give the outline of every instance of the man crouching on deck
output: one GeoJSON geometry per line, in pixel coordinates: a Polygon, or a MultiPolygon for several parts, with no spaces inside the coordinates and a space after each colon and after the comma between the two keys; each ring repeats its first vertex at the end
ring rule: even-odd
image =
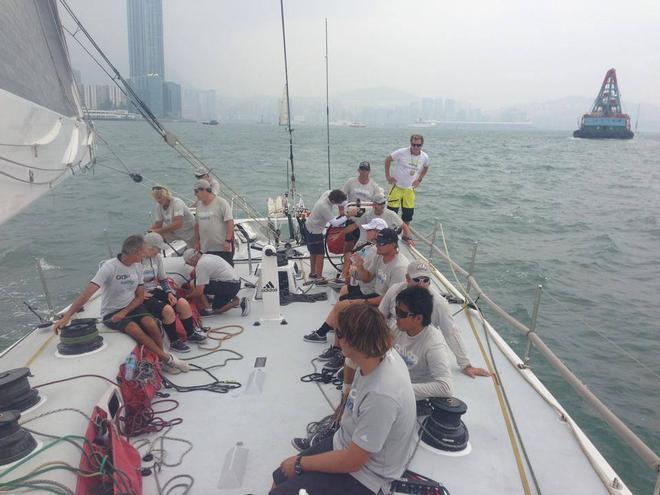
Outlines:
{"type": "Polygon", "coordinates": [[[67,324],[72,316],[77,313],[98,289],[102,288],[101,311],[103,323],[109,328],[123,332],[154,353],[168,368],[175,368],[185,372],[190,371],[187,363],[163,351],[163,338],[157,322],[142,304],[144,299],[143,270],[142,260],[144,243],[143,237],[139,235],[131,235],[123,242],[121,254],[104,263],[82,293],[72,304],[68,311],[52,326],[55,332],[67,324]]]}
{"type": "Polygon", "coordinates": [[[348,307],[339,313],[336,338],[344,354],[357,364],[353,386],[345,404],[340,426],[336,433],[296,456],[287,458],[273,474],[274,485],[269,495],[295,495],[303,487],[312,495],[366,495],[380,492],[389,493],[389,483],[402,475],[416,444],[416,416],[414,395],[407,368],[401,357],[391,349],[391,337],[385,319],[375,306],[357,304],[348,307]]]}

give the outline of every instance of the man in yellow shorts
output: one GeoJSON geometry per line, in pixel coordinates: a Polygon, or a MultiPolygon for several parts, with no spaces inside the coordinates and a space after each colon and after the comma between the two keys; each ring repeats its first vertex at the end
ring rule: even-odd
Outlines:
{"type": "Polygon", "coordinates": [[[402,213],[401,218],[406,224],[410,223],[413,217],[415,202],[415,193],[428,171],[429,164],[429,157],[422,149],[424,139],[422,135],[413,134],[410,139],[410,147],[398,149],[385,158],[385,173],[387,181],[392,185],[388,195],[388,209],[397,213],[401,207],[402,213]],[[391,162],[395,163],[392,173],[390,173],[391,162]]]}

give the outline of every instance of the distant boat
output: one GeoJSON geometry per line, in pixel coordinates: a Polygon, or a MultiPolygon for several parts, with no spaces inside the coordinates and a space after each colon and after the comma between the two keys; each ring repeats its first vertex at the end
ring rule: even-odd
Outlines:
{"type": "Polygon", "coordinates": [[[363,123],[353,122],[348,125],[349,127],[358,128],[366,128],[367,126],[367,125],[363,123]]]}
{"type": "Polygon", "coordinates": [[[615,69],[611,68],[606,74],[599,93],[593,105],[591,112],[583,115],[580,122],[580,128],[573,133],[573,137],[596,139],[632,139],[634,134],[631,128],[630,116],[622,112],[619,88],[615,69]]]}
{"type": "Polygon", "coordinates": [[[202,124],[207,125],[211,125],[215,126],[219,125],[219,122],[217,120],[213,119],[205,122],[202,122],[202,124]]]}

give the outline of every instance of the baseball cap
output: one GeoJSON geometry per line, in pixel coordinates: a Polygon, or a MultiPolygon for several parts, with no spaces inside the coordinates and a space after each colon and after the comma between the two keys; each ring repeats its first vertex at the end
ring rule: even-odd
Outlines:
{"type": "Polygon", "coordinates": [[[365,170],[370,171],[371,169],[370,162],[368,161],[363,161],[359,163],[358,170],[365,170]]]}
{"type": "Polygon", "coordinates": [[[197,255],[201,254],[199,252],[194,249],[187,249],[183,254],[184,263],[189,264],[197,255]]]}
{"type": "Polygon", "coordinates": [[[149,232],[143,236],[144,242],[145,245],[155,247],[161,250],[164,249],[164,244],[163,239],[161,235],[155,232],[149,232]]]}
{"type": "Polygon", "coordinates": [[[386,199],[383,193],[378,192],[378,193],[375,194],[372,202],[376,204],[384,204],[386,201],[386,199]]]}
{"type": "Polygon", "coordinates": [[[377,237],[377,242],[382,245],[389,244],[396,244],[398,241],[398,236],[395,230],[389,228],[383,228],[379,233],[377,237]]]}
{"type": "Polygon", "coordinates": [[[407,268],[407,272],[408,276],[412,279],[420,277],[429,277],[430,279],[431,274],[429,266],[426,262],[419,260],[414,260],[409,263],[407,268]]]}
{"type": "Polygon", "coordinates": [[[363,229],[368,230],[378,230],[380,231],[387,228],[387,224],[383,219],[379,218],[375,218],[368,222],[368,223],[361,226],[363,229]]]}
{"type": "Polygon", "coordinates": [[[204,176],[209,175],[210,171],[210,170],[206,171],[196,171],[194,174],[197,179],[199,179],[204,176]]]}
{"type": "Polygon", "coordinates": [[[211,189],[211,185],[208,181],[203,179],[198,179],[194,184],[194,189],[211,189]]]}

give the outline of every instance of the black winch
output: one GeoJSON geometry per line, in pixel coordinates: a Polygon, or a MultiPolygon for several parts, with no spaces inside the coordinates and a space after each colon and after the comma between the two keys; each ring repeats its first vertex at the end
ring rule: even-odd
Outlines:
{"type": "Polygon", "coordinates": [[[98,334],[98,330],[96,326],[96,319],[92,318],[85,318],[72,320],[70,324],[60,329],[60,342],[57,347],[61,355],[78,355],[90,352],[101,347],[103,343],[103,338],[98,334]]]}
{"type": "Polygon", "coordinates": [[[431,415],[424,421],[423,426],[422,441],[428,445],[437,449],[452,452],[457,452],[465,449],[468,443],[469,435],[467,428],[460,417],[467,411],[467,405],[459,399],[455,398],[431,398],[429,402],[432,410],[431,415]]]}
{"type": "Polygon", "coordinates": [[[0,412],[0,466],[6,465],[21,459],[27,455],[35,449],[37,445],[36,441],[29,432],[19,426],[18,421],[20,417],[20,411],[8,411],[0,412]]]}
{"type": "Polygon", "coordinates": [[[33,390],[30,385],[28,379],[31,375],[29,368],[16,368],[4,372],[0,372],[0,412],[12,410],[24,411],[30,408],[39,402],[40,398],[37,390],[33,390]]]}

